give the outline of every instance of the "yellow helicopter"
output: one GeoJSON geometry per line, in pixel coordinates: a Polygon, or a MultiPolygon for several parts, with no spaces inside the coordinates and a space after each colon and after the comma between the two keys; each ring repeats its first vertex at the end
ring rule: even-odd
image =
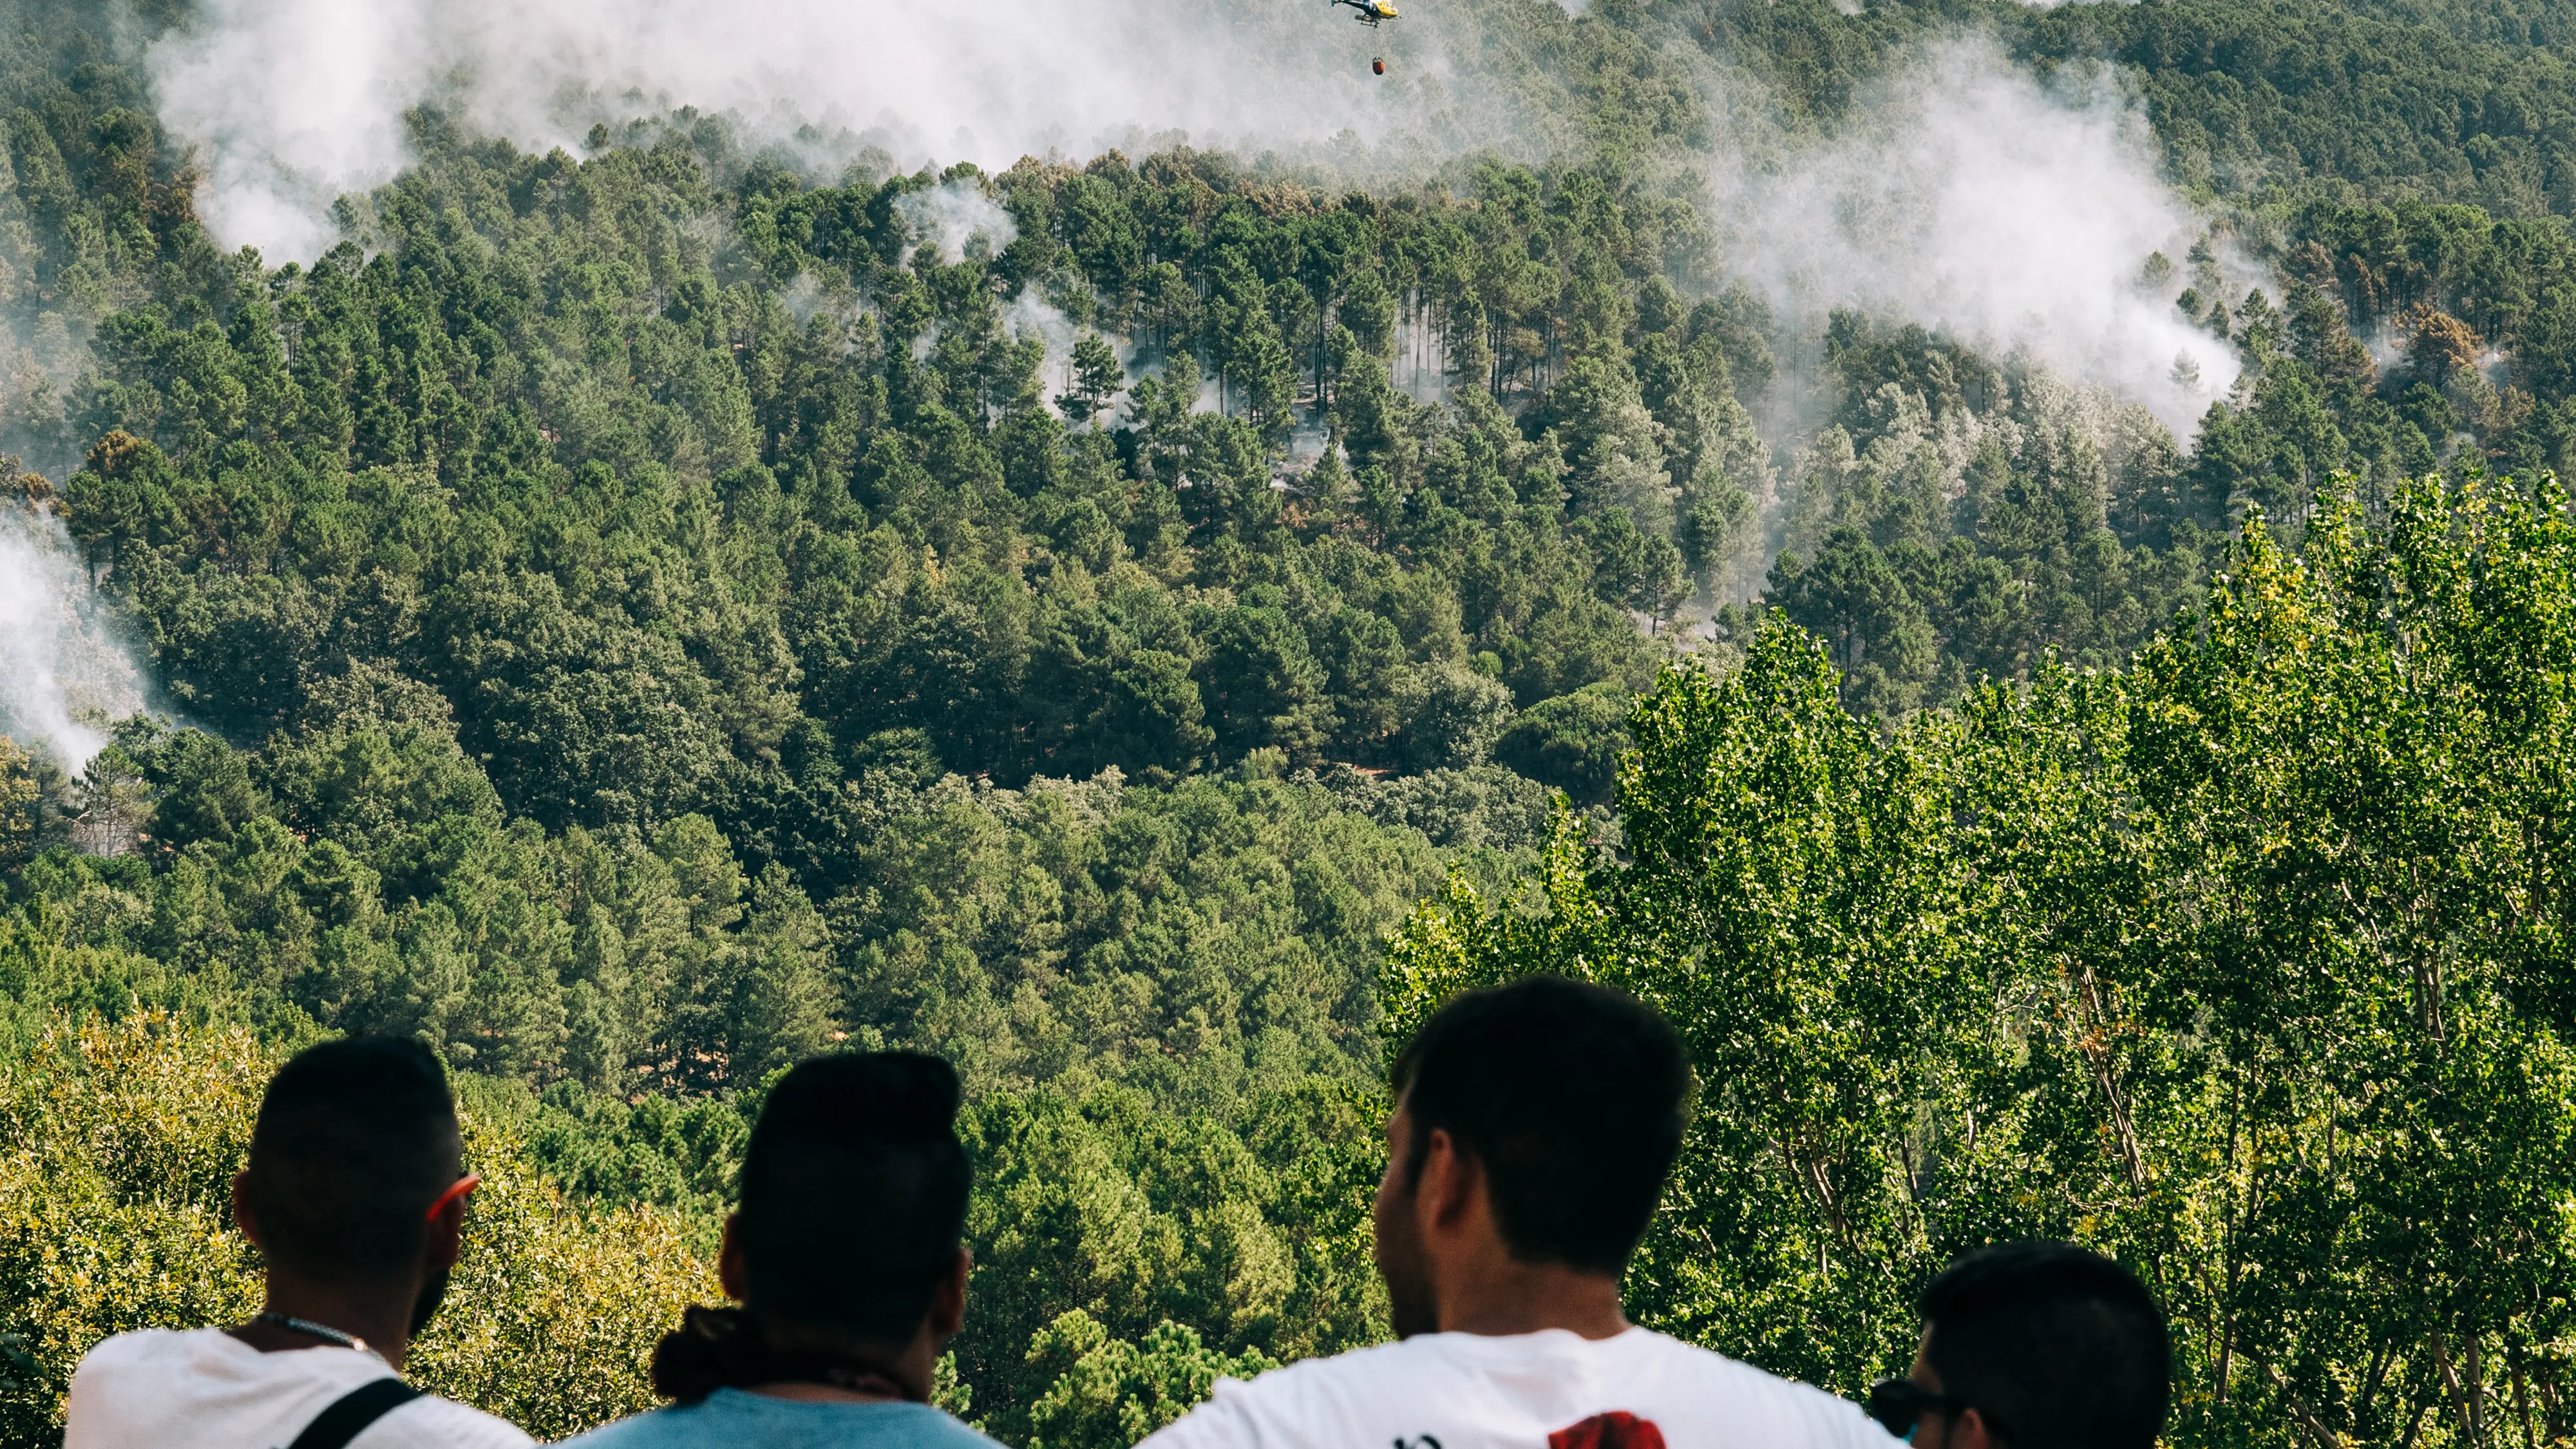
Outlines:
{"type": "Polygon", "coordinates": [[[1357,19],[1373,28],[1383,21],[1398,18],[1397,6],[1390,0],[1329,0],[1332,5],[1346,5],[1355,10],[1357,19]]]}

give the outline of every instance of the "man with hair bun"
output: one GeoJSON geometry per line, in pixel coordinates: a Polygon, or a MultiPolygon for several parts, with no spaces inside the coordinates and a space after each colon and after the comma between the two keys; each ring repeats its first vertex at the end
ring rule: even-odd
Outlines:
{"type": "Polygon", "coordinates": [[[1603,988],[1544,974],[1456,997],[1431,1017],[1394,1063],[1387,1167],[1375,1201],[1376,1252],[1399,1342],[1270,1370],[1252,1381],[1220,1380],[1210,1401],[1146,1440],[1143,1449],[1720,1449],[1890,1449],[1890,1440],[1851,1403],[1626,1322],[1619,1285],[1682,1144],[1693,1083],[1680,1041],[1665,1020],[1637,1000],[1603,988]]]}
{"type": "Polygon", "coordinates": [[[296,1055],[272,1077],[255,1122],[247,1165],[231,1185],[236,1221],[265,1259],[265,1308],[251,1321],[229,1329],[147,1330],[114,1336],[94,1348],[77,1367],[68,1395],[65,1449],[152,1449],[180,1445],[220,1449],[392,1449],[521,1449],[531,1437],[498,1418],[408,1387],[399,1377],[410,1343],[436,1310],[459,1252],[466,1197],[480,1180],[463,1169],[457,1118],[443,1067],[426,1045],[407,1039],[351,1038],[319,1044],[296,1055]]]}
{"type": "Polygon", "coordinates": [[[674,1404],[613,1424],[571,1442],[587,1449],[698,1449],[702,1446],[864,1446],[876,1449],[999,1449],[991,1440],[929,1404],[941,1347],[962,1327],[970,1255],[962,1241],[972,1169],[954,1127],[961,1091],[955,1071],[938,1057],[910,1052],[835,1055],[804,1062],[782,1078],[764,1103],[745,1150],[739,1208],[727,1221],[719,1264],[721,1283],[739,1308],[693,1307],[655,1350],[654,1387],[674,1404]]]}

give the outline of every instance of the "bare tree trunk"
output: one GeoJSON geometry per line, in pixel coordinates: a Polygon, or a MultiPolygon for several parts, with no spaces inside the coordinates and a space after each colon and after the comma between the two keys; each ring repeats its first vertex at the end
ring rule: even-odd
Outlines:
{"type": "Polygon", "coordinates": [[[2477,1421],[2468,1393],[2464,1391],[2461,1376],[2455,1366],[2444,1334],[2437,1329],[2431,1336],[2431,1347],[2435,1364],[2443,1386],[2450,1398],[2462,1429],[2464,1441],[2473,1449],[2478,1447],[2477,1421]]]}
{"type": "Polygon", "coordinates": [[[2220,1351],[2215,1375],[2214,1392],[2214,1402],[2220,1405],[2226,1404],[2229,1381],[2232,1373],[2233,1343],[2235,1319],[2232,1313],[2225,1318],[2220,1341],[2220,1351]]]}
{"type": "Polygon", "coordinates": [[[2342,1449],[2341,1440],[2291,1388],[2285,1376],[2267,1360],[2256,1359],[2258,1364],[2288,1407],[2295,1422],[2313,1439],[2320,1449],[2342,1449]]]}
{"type": "Polygon", "coordinates": [[[2511,1383],[2516,1407],[2526,1440],[2526,1449],[2539,1449],[2539,1441],[2533,1417],[2520,1347],[2508,1344],[2511,1383]]]}
{"type": "Polygon", "coordinates": [[[2123,1095],[2113,1071],[2107,1036],[2109,1019],[2090,961],[2080,963],[2080,983],[2090,1019],[2090,1027],[2080,1043],[2110,1109],[2127,1176],[2133,1191],[2144,1192],[2143,1154],[2123,1095]]]}
{"type": "Polygon", "coordinates": [[[2393,1340],[2382,1344],[2375,1354],[2361,1394],[2355,1404],[2352,1427],[2356,1433],[2366,1433],[2368,1416],[2373,1402],[2384,1380],[2385,1373],[2392,1360],[2395,1345],[2393,1340]]]}
{"type": "Polygon", "coordinates": [[[2483,1334],[2473,1331],[2466,1336],[2462,1362],[2464,1384],[2467,1398],[2467,1419],[2471,1449],[2479,1449],[2484,1443],[2484,1383],[2481,1354],[2483,1334]]]}

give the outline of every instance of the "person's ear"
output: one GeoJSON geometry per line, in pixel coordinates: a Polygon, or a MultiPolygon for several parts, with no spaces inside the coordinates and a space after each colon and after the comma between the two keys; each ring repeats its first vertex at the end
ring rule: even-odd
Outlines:
{"type": "Polygon", "coordinates": [[[2001,1449],[2002,1441],[1990,1431],[1979,1410],[1968,1406],[1951,1423],[1951,1431],[1945,1442],[1945,1449],[2001,1449]]]}
{"type": "Polygon", "coordinates": [[[245,1169],[236,1173],[231,1180],[230,1193],[231,1205],[236,1226],[253,1247],[265,1253],[265,1244],[250,1201],[247,1181],[249,1172],[245,1169]]]}
{"type": "Polygon", "coordinates": [[[1469,1211],[1478,1177],[1473,1162],[1444,1128],[1434,1128],[1427,1136],[1418,1193],[1432,1224],[1448,1227],[1460,1221],[1469,1211]]]}
{"type": "Polygon", "coordinates": [[[728,1214],[724,1227],[718,1262],[719,1284],[726,1295],[737,1302],[746,1301],[747,1269],[740,1246],[738,1230],[739,1214],[728,1214]]]}
{"type": "Polygon", "coordinates": [[[424,1254],[426,1266],[433,1270],[451,1269],[461,1256],[462,1226],[467,1195],[461,1194],[443,1200],[427,1220],[424,1238],[424,1254]]]}
{"type": "Polygon", "coordinates": [[[927,1326],[935,1342],[943,1342],[960,1332],[964,1323],[966,1299],[972,1264],[971,1248],[961,1245],[951,1267],[934,1289],[927,1326]]]}

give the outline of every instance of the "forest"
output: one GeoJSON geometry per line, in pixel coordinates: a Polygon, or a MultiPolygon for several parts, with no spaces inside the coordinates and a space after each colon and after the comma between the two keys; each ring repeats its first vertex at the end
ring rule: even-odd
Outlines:
{"type": "Polygon", "coordinates": [[[2137,1267],[2175,1318],[2178,1445],[2545,1445],[2576,1434],[2576,519],[2556,478],[2576,466],[2576,12],[2537,0],[1868,0],[1492,0],[1481,77],[1542,121],[1543,152],[1451,155],[1398,180],[1190,144],[905,168],[876,148],[824,169],[735,112],[651,107],[542,151],[426,103],[404,114],[409,164],[333,209],[336,245],[296,258],[225,246],[202,216],[207,157],[164,127],[142,45],[207,20],[192,0],[4,0],[0,25],[0,516],[113,619],[143,678],[138,707],[49,728],[0,675],[0,1443],[56,1444],[69,1367],[104,1333],[241,1315],[258,1280],[224,1197],[270,1066],[328,1033],[417,1034],[450,1063],[487,1191],[418,1380],[555,1437],[650,1405],[643,1363],[683,1303],[712,1300],[714,1237],[764,1084],[819,1051],[910,1045],[960,1065],[977,1174],[969,1325],[942,1366],[942,1401],[1014,1447],[1122,1449],[1235,1374],[1388,1336],[1367,1227],[1390,1051],[1448,991],[1543,968],[1622,985],[1683,1023],[1704,1088],[1683,1166],[1628,1288],[1633,1318],[1848,1395],[1912,1357],[1911,1294],[1958,1251],[2016,1235],[2072,1235],[2137,1267]],[[1782,157],[1850,125],[1925,48],[1966,34],[2032,76],[2112,75],[2197,234],[2121,264],[2132,291],[2241,369],[2183,434],[2134,397],[1988,340],[1859,306],[1800,322],[1745,268],[1708,156],[1782,157]]]}

